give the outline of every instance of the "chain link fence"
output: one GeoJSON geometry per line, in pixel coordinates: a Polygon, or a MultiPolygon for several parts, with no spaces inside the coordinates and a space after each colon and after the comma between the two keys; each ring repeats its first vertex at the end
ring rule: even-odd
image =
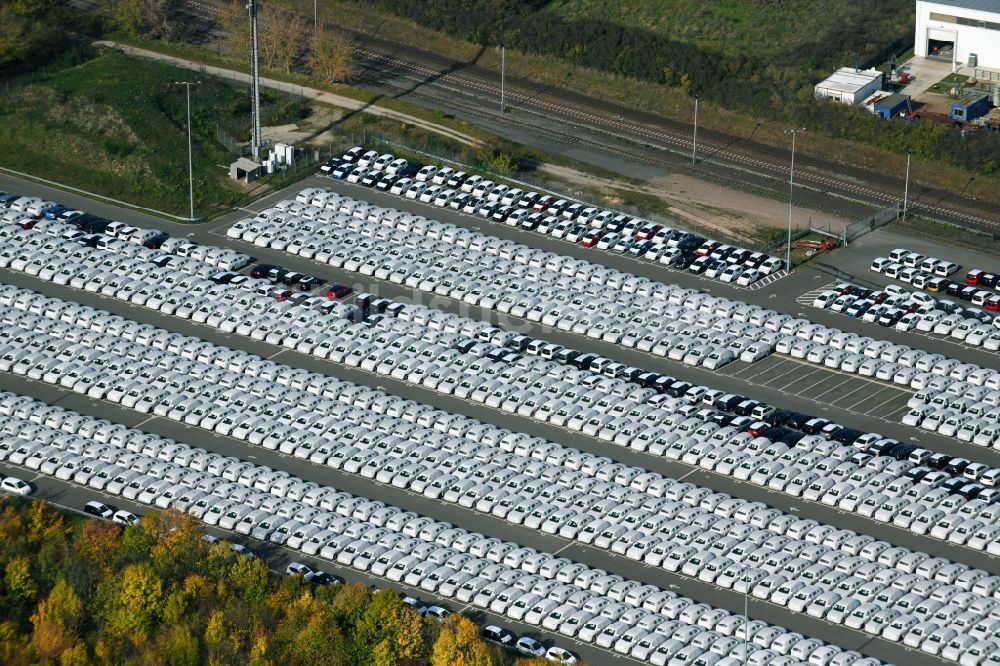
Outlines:
{"type": "Polygon", "coordinates": [[[842,239],[845,245],[865,234],[870,232],[887,224],[898,219],[901,214],[901,202],[896,203],[872,214],[866,217],[855,221],[845,226],[842,239]]]}

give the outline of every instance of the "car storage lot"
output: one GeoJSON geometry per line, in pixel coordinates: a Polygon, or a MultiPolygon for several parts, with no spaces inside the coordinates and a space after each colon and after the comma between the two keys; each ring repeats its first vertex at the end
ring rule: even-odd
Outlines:
{"type": "MultiPolygon", "coordinates": [[[[248,456],[245,443],[158,417],[151,417],[23,378],[5,376],[6,389],[70,409],[134,427],[224,455],[241,458],[289,472],[305,480],[322,481],[342,491],[392,504],[474,531],[507,540],[661,587],[739,615],[747,601],[752,619],[761,620],[850,649],[862,650],[892,664],[912,663],[917,666],[939,666],[948,662],[892,642],[800,613],[790,613],[787,609],[719,586],[679,575],[602,549],[519,526],[414,493],[364,479],[277,452],[258,449],[248,456]]],[[[148,507],[115,496],[42,476],[25,477],[24,470],[0,463],[0,469],[6,474],[15,474],[38,485],[42,492],[38,495],[66,506],[77,507],[94,498],[142,515],[148,507]]],[[[359,572],[263,542],[236,537],[266,559],[271,569],[283,570],[286,561],[296,559],[350,579],[357,579],[359,572]]],[[[627,663],[644,663],[560,636],[555,642],[569,644],[592,664],[606,663],[610,659],[627,663]]],[[[474,619],[520,628],[519,635],[546,634],[529,625],[516,626],[511,619],[442,601],[454,611],[466,612],[474,619]]],[[[777,506],[771,493],[760,491],[760,499],[777,506]]],[[[424,590],[411,590],[417,597],[428,598],[424,590]]],[[[386,584],[383,578],[367,577],[377,584],[386,584]]],[[[210,528],[208,532],[230,537],[219,530],[210,528]]],[[[703,480],[689,477],[685,480],[696,482],[703,480]]],[[[905,538],[895,542],[904,545],[905,538]]]]}
{"type": "MultiPolygon", "coordinates": [[[[4,271],[4,280],[69,300],[94,303],[97,307],[225,344],[302,368],[312,368],[368,386],[385,386],[391,394],[413,398],[455,412],[562,443],[571,443],[581,450],[608,453],[617,460],[751,499],[760,499],[770,505],[864,533],[884,535],[894,543],[937,554],[995,571],[993,558],[934,539],[926,538],[812,502],[798,500],[689,465],[625,449],[613,448],[595,438],[435,392],[336,363],[324,361],[271,344],[256,342],[130,304],[4,271]]],[[[334,479],[336,486],[418,511],[460,525],[484,529],[488,534],[508,535],[513,541],[643,580],[654,581],[663,588],[690,589],[693,597],[741,613],[741,596],[727,589],[670,574],[603,550],[518,527],[404,490],[368,482],[353,475],[323,469],[323,480],[334,479]]],[[[633,351],[558,331],[542,331],[544,337],[563,340],[576,347],[591,348],[641,367],[654,365],[665,372],[686,376],[716,387],[750,386],[743,392],[781,406],[797,406],[788,396],[790,392],[815,388],[820,377],[800,376],[795,368],[782,368],[782,359],[773,359],[776,364],[732,365],[727,377],[633,351]],[[747,379],[736,375],[742,370],[753,370],[747,379]]],[[[292,457],[256,448],[166,419],[123,411],[113,419],[180,440],[290,470],[307,480],[317,474],[315,466],[292,457]]],[[[783,624],[847,647],[859,645],[868,637],[827,622],[814,622],[805,615],[795,616],[774,605],[754,602],[752,615],[783,624]]],[[[9,385],[21,394],[47,393],[38,397],[84,412],[106,415],[115,413],[116,407],[62,391],[53,395],[48,385],[12,377],[9,385]]],[[[848,424],[866,427],[875,417],[854,409],[858,401],[847,404],[864,386],[836,396],[846,399],[836,418],[848,424]]],[[[894,662],[928,660],[924,654],[912,659],[899,645],[876,639],[864,649],[894,662]]],[[[302,262],[302,271],[340,282],[352,275],[330,269],[317,271],[313,262],[302,262]]],[[[820,392],[804,397],[800,410],[816,412],[816,406],[831,397],[820,392]]],[[[274,263],[297,268],[289,254],[272,253],[274,263]]],[[[949,443],[957,450],[970,448],[944,439],[932,449],[944,451],[949,443]]],[[[205,241],[225,245],[237,245],[213,238],[205,241]]],[[[434,303],[449,307],[448,298],[434,303]]],[[[390,283],[377,283],[380,288],[390,289],[390,283]]],[[[517,327],[528,323],[511,320],[517,327]]]]}

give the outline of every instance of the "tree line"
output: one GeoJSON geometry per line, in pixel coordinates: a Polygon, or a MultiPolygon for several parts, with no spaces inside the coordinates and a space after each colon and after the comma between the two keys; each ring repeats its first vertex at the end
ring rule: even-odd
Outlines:
{"type": "MultiPolygon", "coordinates": [[[[902,155],[910,148],[917,157],[939,160],[985,175],[996,176],[1000,171],[1000,133],[982,131],[964,135],[947,127],[925,123],[886,122],[869,113],[832,102],[814,100],[813,84],[838,65],[825,62],[830,47],[815,43],[800,44],[782,61],[765,61],[749,55],[724,54],[645,29],[588,17],[567,18],[543,9],[547,0],[528,0],[512,3],[501,0],[379,0],[380,8],[451,36],[481,44],[504,44],[530,54],[565,59],[577,65],[620,76],[678,88],[685,93],[749,115],[806,126],[820,134],[867,143],[902,155]]],[[[858,23],[845,19],[833,23],[830,34],[821,36],[843,53],[864,53],[873,49],[866,41],[872,37],[850,28],[858,23]]],[[[867,7],[860,5],[850,11],[869,12],[867,7]]]]}
{"type": "MultiPolygon", "coordinates": [[[[44,501],[0,500],[0,660],[5,666],[119,664],[178,666],[246,664],[250,666],[507,666],[513,658],[481,640],[477,625],[457,613],[441,624],[423,618],[393,590],[374,591],[361,583],[315,587],[300,577],[274,577],[262,560],[237,554],[224,543],[209,544],[195,519],[176,512],[151,512],[136,525],[122,528],[107,522],[63,513],[44,501]]],[[[519,659],[514,666],[541,666],[544,661],[519,659]]]]}

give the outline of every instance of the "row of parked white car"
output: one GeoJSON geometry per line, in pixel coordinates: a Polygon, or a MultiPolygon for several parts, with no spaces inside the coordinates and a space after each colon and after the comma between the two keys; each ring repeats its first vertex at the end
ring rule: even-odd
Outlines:
{"type": "MultiPolygon", "coordinates": [[[[967,499],[903,477],[908,469],[865,470],[860,479],[848,478],[867,464],[865,458],[847,462],[853,450],[843,446],[832,460],[821,461],[808,455],[788,469],[798,480],[780,474],[781,456],[796,458],[805,451],[799,446],[787,453],[778,442],[743,435],[733,442],[733,448],[753,446],[747,450],[730,450],[721,458],[712,454],[698,437],[707,439],[722,427],[711,419],[714,412],[683,402],[668,402],[668,397],[620,379],[601,378],[585,372],[569,376],[573,369],[563,366],[534,368],[526,361],[518,366],[484,359],[490,348],[483,344],[470,359],[452,346],[473,333],[503,345],[511,335],[483,323],[412,305],[399,310],[400,316],[427,328],[408,329],[387,321],[380,339],[374,331],[358,339],[362,331],[373,331],[337,317],[324,317],[321,311],[290,306],[246,291],[241,297],[207,280],[181,281],[190,292],[174,289],[172,296],[153,301],[146,282],[130,294],[111,294],[167,312],[166,305],[227,332],[233,332],[410,381],[567,427],[632,448],[681,460],[686,453],[693,464],[701,464],[722,473],[753,478],[798,496],[815,481],[815,492],[861,513],[894,496],[913,498],[912,513],[944,511],[949,520],[943,537],[987,549],[992,525],[977,524],[979,502],[971,514],[959,512],[967,499]],[[811,475],[844,462],[855,468],[842,471],[843,479],[812,479],[811,475]],[[435,338],[426,329],[435,329],[453,337],[435,338]],[[201,305],[192,308],[192,295],[201,305]],[[970,538],[985,529],[981,538],[970,538]]],[[[719,433],[717,441],[724,444],[740,430],[732,427],[719,433]]],[[[91,251],[92,262],[108,261],[100,250],[91,251]]],[[[707,388],[690,398],[696,401],[712,395],[707,388]]],[[[347,307],[334,303],[332,312],[348,315],[347,307]]],[[[44,240],[44,236],[26,231],[23,237],[44,240]]],[[[146,344],[152,334],[147,332],[138,341],[146,344]]]]}
{"type": "Polygon", "coordinates": [[[897,285],[889,285],[883,290],[875,292],[865,289],[866,295],[862,296],[851,293],[847,290],[861,289],[847,283],[843,283],[831,289],[820,292],[813,301],[814,306],[905,332],[916,331],[941,335],[950,340],[992,351],[1000,350],[1000,329],[996,323],[1000,320],[981,312],[963,308],[954,302],[937,299],[923,292],[911,292],[897,285]]]}
{"type": "Polygon", "coordinates": [[[212,525],[281,545],[482,608],[660,664],[682,652],[687,656],[718,655],[711,663],[739,664],[739,659],[722,660],[739,640],[724,640],[743,630],[754,641],[748,649],[770,651],[758,657],[758,663],[867,664],[879,663],[756,621],[744,628],[740,616],[709,608],[673,593],[458,528],[383,503],[356,497],[264,467],[216,454],[9,393],[0,394],[0,455],[6,462],[149,505],[183,510],[212,525]],[[823,651],[819,660],[809,658],[817,648],[823,651]]]}
{"type": "Polygon", "coordinates": [[[753,319],[756,310],[725,299],[675,287],[494,238],[385,209],[358,208],[344,202],[354,215],[338,211],[312,220],[275,208],[261,213],[256,219],[237,222],[226,232],[230,237],[303,256],[326,264],[430,292],[585,336],[673,357],[688,364],[716,369],[739,358],[752,362],[769,355],[775,331],[765,327],[771,318],[766,313],[753,319]]]}
{"type": "MultiPolygon", "coordinates": [[[[634,489],[640,476],[646,475],[638,485],[655,482],[658,476],[637,469],[631,470],[607,461],[599,467],[582,468],[578,471],[555,465],[542,465],[539,459],[543,456],[564,458],[555,444],[531,442],[529,438],[513,438],[498,447],[515,455],[522,445],[529,444],[523,451],[530,454],[538,464],[533,470],[525,466],[519,475],[514,472],[520,466],[513,456],[501,465],[496,464],[496,449],[484,458],[492,462],[475,464],[471,461],[486,447],[481,440],[478,447],[461,449],[470,444],[468,432],[477,427],[491,429],[485,425],[465,419],[456,432],[467,432],[452,449],[432,447],[428,439],[424,445],[451,455],[434,459],[432,450],[422,458],[413,454],[418,446],[411,430],[407,444],[399,435],[388,441],[381,437],[371,448],[359,449],[352,455],[340,445],[329,443],[326,450],[315,440],[335,431],[343,439],[353,426],[357,442],[377,434],[353,424],[375,422],[375,414],[333,414],[332,407],[309,402],[309,392],[285,393],[278,401],[264,397],[254,398],[256,389],[262,397],[269,395],[276,387],[275,381],[283,378],[290,384],[300,383],[315,387],[325,381],[322,394],[336,395],[342,403],[354,399],[353,405],[370,404],[374,408],[376,401],[391,398],[379,392],[359,387],[348,387],[315,373],[296,372],[272,363],[270,371],[263,371],[258,382],[245,382],[246,378],[230,371],[228,381],[225,375],[212,376],[212,382],[181,375],[177,370],[168,371],[163,367],[149,379],[141,380],[131,379],[151,370],[149,363],[135,362],[128,365],[129,360],[103,348],[122,349],[145,358],[147,353],[155,353],[159,350],[135,345],[130,350],[126,343],[112,335],[102,335],[112,339],[103,345],[95,336],[84,343],[71,341],[77,336],[61,330],[59,337],[39,335],[37,331],[27,337],[43,348],[51,344],[76,344],[75,354],[84,353],[91,357],[94,351],[103,358],[118,356],[118,365],[113,365],[116,359],[108,359],[110,372],[104,373],[118,382],[106,389],[97,382],[86,382],[82,388],[90,395],[118,401],[125,406],[210,428],[222,434],[243,438],[250,442],[279,447],[284,452],[304,457],[384,482],[406,487],[432,497],[483,510],[477,503],[483,498],[495,504],[492,513],[514,522],[569,537],[563,528],[568,527],[580,540],[622,552],[631,551],[636,559],[661,558],[659,563],[671,569],[675,561],[679,569],[687,557],[668,559],[678,549],[705,535],[706,545],[718,543],[719,538],[727,534],[714,529],[719,520],[732,521],[732,527],[744,526],[728,540],[721,554],[711,551],[712,558],[703,557],[700,562],[706,566],[714,559],[728,557],[730,562],[744,562],[748,567],[762,557],[759,573],[753,568],[755,580],[780,587],[774,577],[779,576],[797,590],[810,583],[817,570],[812,568],[810,575],[803,573],[826,552],[836,553],[824,567],[827,574],[854,552],[852,566],[843,565],[852,575],[867,563],[877,564],[868,570],[873,580],[880,571],[894,568],[877,560],[892,548],[887,544],[878,544],[872,538],[817,525],[812,521],[801,522],[789,515],[783,516],[763,506],[717,495],[710,502],[711,512],[700,505],[713,494],[682,484],[673,484],[686,491],[675,500],[671,513],[662,510],[670,504],[669,490],[664,493],[658,515],[653,514],[647,502],[656,496],[649,493],[634,493],[644,498],[642,504],[630,505],[627,501],[614,507],[607,497],[617,495],[619,500],[627,498],[630,487],[634,489]],[[578,488],[571,488],[558,481],[545,483],[546,479],[566,479],[566,473],[579,472],[571,478],[578,482],[586,478],[585,469],[591,471],[590,498],[586,512],[570,508],[570,501],[579,501],[584,492],[578,488]],[[770,530],[758,535],[759,543],[752,539],[754,518],[763,519],[764,526],[779,522],[796,531],[800,546],[791,547],[792,539],[770,530]],[[231,385],[227,398],[212,404],[205,405],[206,391],[220,399],[226,392],[225,387],[231,385]],[[274,431],[283,426],[293,430],[298,423],[309,424],[307,432],[274,431]],[[802,555],[811,545],[818,546],[803,557],[783,558],[782,553],[794,551],[802,555]],[[428,464],[440,459],[439,476],[428,475],[428,464]],[[699,510],[678,517],[683,505],[696,503],[699,510]],[[491,487],[489,483],[498,473],[507,479],[503,486],[491,487]],[[503,495],[490,497],[490,493],[509,492],[508,488],[519,492],[513,498],[503,495]],[[195,397],[185,391],[196,384],[203,391],[195,397]],[[632,486],[621,485],[617,491],[613,488],[618,479],[632,481],[632,486]],[[652,531],[645,532],[639,529],[653,517],[652,531]],[[601,516],[617,517],[622,523],[615,525],[601,516]],[[393,450],[400,457],[409,454],[405,461],[393,460],[393,450]],[[770,556],[777,557],[769,570],[765,565],[770,556]],[[767,544],[772,537],[779,537],[782,543],[767,544]],[[573,518],[590,517],[588,521],[573,523],[573,518]],[[600,490],[595,487],[602,479],[608,485],[600,490]],[[313,435],[310,443],[305,438],[308,432],[324,434],[313,435]],[[606,513],[595,513],[601,501],[606,513]],[[553,504],[546,505],[540,498],[552,498],[553,504]],[[680,534],[693,524],[700,528],[680,534]],[[788,568],[792,559],[799,559],[800,563],[788,568]],[[240,391],[238,387],[242,381],[248,390],[240,391]],[[670,530],[662,529],[674,520],[670,530]],[[391,446],[390,453],[379,453],[391,446]],[[520,475],[520,483],[511,483],[520,475]],[[414,487],[415,481],[426,485],[414,487]],[[312,427],[322,422],[323,428],[312,427]],[[709,518],[699,520],[698,514],[709,518]],[[502,507],[499,515],[495,507],[502,507]]],[[[908,592],[924,577],[940,578],[931,586],[935,592],[946,584],[946,579],[973,588],[975,584],[992,578],[984,572],[972,572],[963,565],[954,565],[897,549],[887,559],[896,562],[896,569],[912,567],[910,585],[901,586],[908,592]]],[[[71,375],[75,358],[72,353],[64,354],[62,370],[45,359],[18,360],[10,370],[46,381],[63,384],[62,371],[75,391],[79,381],[71,375]]],[[[226,350],[190,338],[181,347],[180,356],[173,355],[174,364],[168,363],[169,351],[160,358],[161,365],[173,368],[187,360],[193,365],[195,358],[222,359],[226,350]]],[[[411,412],[409,416],[419,424],[433,425],[438,431],[448,428],[450,433],[462,419],[428,409],[411,412]]],[[[884,609],[862,591],[856,605],[873,604],[861,611],[871,615],[884,609]]],[[[227,357],[224,364],[250,367],[250,363],[265,363],[259,359],[244,354],[242,358],[227,357]]],[[[83,313],[93,330],[116,325],[114,321],[96,319],[83,313]]],[[[392,425],[392,418],[386,418],[380,426],[395,432],[408,420],[404,417],[392,425]]],[[[413,403],[395,399],[396,409],[414,407],[413,403]]],[[[852,593],[864,585],[863,579],[848,584],[852,593]]],[[[835,580],[828,592],[849,576],[834,576],[835,580]]],[[[99,366],[98,358],[88,358],[88,366],[99,366]]],[[[172,341],[163,340],[159,343],[172,349],[172,341]]],[[[522,463],[532,464],[530,457],[522,457],[522,463]]],[[[385,404],[387,417],[393,404],[385,404]]],[[[36,309],[46,309],[43,304],[35,303],[36,309]]],[[[946,592],[938,592],[939,596],[951,598],[946,592]]],[[[955,594],[964,588],[955,584],[955,594]]],[[[668,480],[660,477],[662,487],[668,480]]],[[[891,575],[893,583],[900,575],[891,575]]],[[[836,592],[838,599],[847,595],[836,592]]],[[[502,431],[492,428],[499,436],[502,431]]],[[[769,593],[761,598],[772,598],[769,593]]]]}
{"type": "MultiPolygon", "coordinates": [[[[406,198],[502,222],[507,225],[538,232],[573,243],[646,259],[677,268],[685,269],[697,255],[701,263],[711,267],[700,265],[690,270],[721,281],[746,286],[785,267],[782,260],[762,253],[735,247],[618,212],[535,192],[529,192],[439,165],[424,165],[411,179],[397,175],[398,169],[386,168],[395,158],[390,154],[368,158],[372,150],[358,157],[346,153],[340,175],[345,175],[348,183],[359,183],[406,198]],[[674,261],[684,254],[688,260],[678,264],[674,261]]],[[[303,192],[320,192],[320,187],[303,192]]]]}
{"type": "Polygon", "coordinates": [[[841,331],[773,311],[670,286],[530,248],[394,210],[377,207],[332,193],[309,190],[301,198],[312,197],[309,203],[283,201],[252,219],[236,223],[227,233],[231,237],[290,252],[328,264],[451,297],[599,339],[635,347],[694,365],[716,368],[738,358],[749,363],[765,357],[776,346],[790,355],[841,370],[919,388],[928,385],[943,389],[954,383],[958,396],[976,395],[979,387],[1000,388],[1000,372],[869,337],[841,331]]]}

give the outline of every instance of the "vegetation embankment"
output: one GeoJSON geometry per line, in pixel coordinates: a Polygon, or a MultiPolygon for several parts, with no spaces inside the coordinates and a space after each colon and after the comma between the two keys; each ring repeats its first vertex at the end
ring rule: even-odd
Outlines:
{"type": "MultiPolygon", "coordinates": [[[[900,0],[876,16],[862,6],[848,7],[833,0],[784,0],[779,3],[744,0],[709,3],[651,0],[623,3],[612,0],[501,2],[490,0],[431,0],[421,3],[385,0],[377,4],[340,0],[320,6],[320,17],[333,24],[437,52],[460,61],[499,68],[499,42],[508,44],[506,72],[557,87],[564,87],[687,122],[691,119],[694,93],[703,101],[699,125],[787,148],[783,130],[792,125],[805,125],[811,130],[800,141],[802,154],[903,176],[907,148],[914,150],[913,178],[922,183],[964,192],[981,200],[1000,200],[995,178],[1000,174],[1000,134],[986,132],[964,133],[933,123],[886,122],[861,109],[813,100],[813,84],[839,66],[880,64],[892,54],[905,54],[912,41],[912,5],[900,0]]],[[[306,0],[273,0],[311,16],[313,6],[306,0]]]]}
{"type": "MultiPolygon", "coordinates": [[[[0,662],[7,666],[54,664],[61,666],[128,664],[147,666],[245,665],[254,666],[508,666],[512,657],[478,638],[478,628],[464,616],[454,615],[443,625],[421,617],[392,590],[373,591],[361,583],[315,587],[300,577],[273,576],[262,560],[237,554],[224,543],[208,544],[195,520],[174,512],[151,512],[137,525],[122,527],[58,510],[46,502],[0,499],[0,601],[4,610],[0,623],[0,662]]],[[[539,666],[543,660],[518,660],[515,666],[539,666]]]]}

